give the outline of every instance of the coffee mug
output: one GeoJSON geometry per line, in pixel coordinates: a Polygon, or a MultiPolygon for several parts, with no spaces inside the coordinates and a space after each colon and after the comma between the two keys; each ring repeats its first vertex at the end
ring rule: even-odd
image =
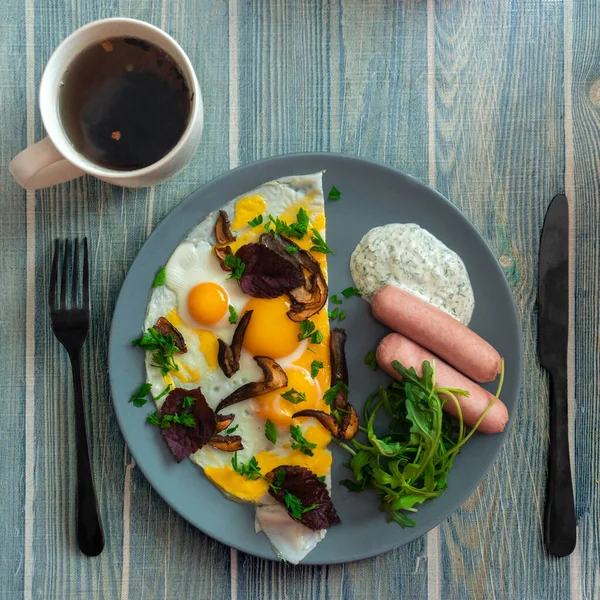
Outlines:
{"type": "Polygon", "coordinates": [[[203,127],[203,105],[199,84],[190,61],[184,51],[174,39],[162,30],[148,23],[128,18],[111,18],[90,23],[71,34],[58,46],[48,61],[41,80],[39,98],[41,115],[47,134],[46,138],[22,151],[11,162],[9,170],[18,183],[27,190],[34,190],[52,186],[81,176],[87,173],[109,183],[125,187],[146,187],[163,182],[184,168],[191,159],[199,143],[203,127]],[[146,167],[132,170],[122,170],[112,169],[94,162],[77,150],[66,134],[61,121],[59,106],[59,97],[61,81],[70,64],[84,50],[94,44],[99,44],[108,39],[118,37],[137,38],[155,46],[171,57],[188,84],[190,95],[190,110],[187,125],[177,144],[160,159],[146,167]]]}

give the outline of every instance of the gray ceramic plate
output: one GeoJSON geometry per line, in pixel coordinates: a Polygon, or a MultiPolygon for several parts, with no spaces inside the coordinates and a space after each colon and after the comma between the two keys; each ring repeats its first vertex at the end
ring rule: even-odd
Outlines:
{"type": "MultiPolygon", "coordinates": [[[[131,347],[131,341],[141,334],[152,279],[191,227],[227,201],[267,181],[280,177],[326,170],[324,181],[325,194],[333,184],[342,191],[342,200],[326,202],[327,240],[336,255],[329,258],[330,290],[333,295],[352,284],[348,262],[355,245],[370,228],[390,222],[414,222],[426,228],[462,257],[470,274],[477,304],[470,327],[493,344],[506,359],[506,378],[502,398],[513,416],[519,396],[522,363],[520,325],[508,284],[494,255],[470,222],[443,196],[415,179],[390,168],[358,158],[328,154],[305,154],[277,157],[235,169],[210,182],[180,203],[159,225],[141,249],[126,278],[115,308],[110,338],[109,365],[114,407],[123,435],[138,465],[156,491],[184,518],[210,536],[230,546],[263,558],[275,558],[267,539],[254,531],[254,507],[228,501],[189,460],[176,464],[156,429],[144,423],[145,415],[153,410],[150,403],[140,410],[127,401],[145,379],[142,352],[131,347]]],[[[329,529],[324,540],[304,559],[307,564],[339,563],[370,557],[416,539],[443,521],[469,497],[491,466],[511,429],[510,423],[504,433],[490,436],[476,434],[457,458],[449,477],[449,486],[442,496],[423,505],[415,516],[417,527],[404,529],[386,522],[373,492],[351,493],[337,483],[350,474],[342,464],[348,459],[344,451],[334,446],[333,498],[343,523],[329,529]]],[[[344,323],[349,334],[348,357],[352,401],[360,413],[365,397],[387,379],[379,372],[372,372],[362,363],[365,355],[387,331],[371,317],[368,304],[356,296],[343,303],[348,316],[344,323]]]]}

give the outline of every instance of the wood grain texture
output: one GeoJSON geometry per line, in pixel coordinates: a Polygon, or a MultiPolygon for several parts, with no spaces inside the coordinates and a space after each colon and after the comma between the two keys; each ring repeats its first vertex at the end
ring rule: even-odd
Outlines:
{"type": "Polygon", "coordinates": [[[600,146],[600,14],[595,0],[476,2],[469,0],[318,0],[310,3],[299,0],[104,0],[97,2],[46,0],[8,0],[0,5],[1,206],[0,247],[2,266],[0,336],[3,346],[0,434],[3,467],[0,494],[0,599],[65,598],[162,598],[360,600],[365,599],[600,598],[600,474],[598,354],[598,257],[600,146]],[[234,165],[281,153],[315,150],[340,151],[382,161],[432,183],[460,207],[482,233],[501,262],[516,299],[523,330],[525,377],[513,434],[488,477],[464,506],[432,535],[377,558],[341,566],[290,567],[234,552],[189,526],[159,498],[136,467],[114,420],[106,371],[108,334],[114,302],[131,262],[153,227],[189,192],[234,165]],[[201,146],[189,167],[168,183],[146,190],[124,190],[86,178],[34,194],[22,192],[6,171],[10,158],[30,141],[43,137],[36,96],[43,67],[54,47],[74,29],[92,20],[118,15],[140,18],[162,27],[178,39],[194,63],[203,92],[207,119],[201,146]],[[544,213],[553,195],[569,186],[576,220],[575,325],[575,473],[580,546],[572,559],[549,559],[541,544],[547,434],[547,383],[535,355],[538,240],[544,213]],[[69,365],[64,351],[51,336],[45,306],[50,245],[54,238],[87,235],[91,246],[93,322],[84,357],[91,450],[107,540],[106,552],[93,561],[78,554],[74,540],[74,438],[69,365]],[[572,105],[566,107],[565,81],[572,81],[572,105]]]}

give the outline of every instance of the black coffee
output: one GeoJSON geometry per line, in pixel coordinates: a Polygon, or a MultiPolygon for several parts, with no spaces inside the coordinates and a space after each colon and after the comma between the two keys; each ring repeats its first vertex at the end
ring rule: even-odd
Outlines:
{"type": "Polygon", "coordinates": [[[163,51],[147,42],[136,38],[114,37],[85,49],[69,66],[62,79],[59,104],[62,123],[67,135],[76,149],[94,162],[109,168],[127,170],[143,168],[158,161],[174,147],[181,137],[187,125],[191,108],[190,90],[183,75],[171,57],[163,51]]]}

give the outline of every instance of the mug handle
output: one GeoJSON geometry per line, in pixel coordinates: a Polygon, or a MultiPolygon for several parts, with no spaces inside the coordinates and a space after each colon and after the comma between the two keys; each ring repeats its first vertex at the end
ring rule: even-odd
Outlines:
{"type": "Polygon", "coordinates": [[[83,175],[84,171],[67,161],[58,151],[50,139],[47,137],[22,151],[10,162],[9,171],[18,183],[27,190],[35,190],[45,188],[68,181],[83,175]]]}

